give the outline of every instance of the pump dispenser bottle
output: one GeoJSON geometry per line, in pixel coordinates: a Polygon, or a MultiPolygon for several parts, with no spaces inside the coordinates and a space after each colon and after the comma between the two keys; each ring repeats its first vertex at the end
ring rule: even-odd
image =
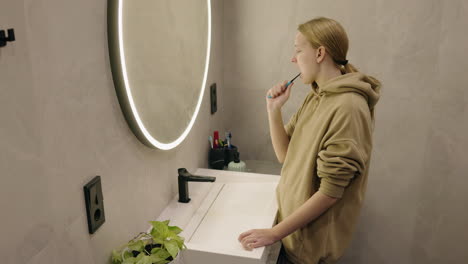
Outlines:
{"type": "Polygon", "coordinates": [[[228,165],[228,170],[231,171],[238,171],[242,172],[246,171],[246,166],[245,162],[240,160],[239,157],[239,152],[235,152],[237,153],[234,153],[234,161],[231,161],[228,165]]]}

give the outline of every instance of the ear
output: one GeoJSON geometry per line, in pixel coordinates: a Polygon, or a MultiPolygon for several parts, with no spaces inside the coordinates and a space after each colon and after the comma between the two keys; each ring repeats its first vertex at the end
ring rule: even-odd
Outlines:
{"type": "Polygon", "coordinates": [[[316,59],[317,63],[321,63],[325,58],[326,51],[325,47],[321,46],[317,49],[316,55],[316,59]]]}

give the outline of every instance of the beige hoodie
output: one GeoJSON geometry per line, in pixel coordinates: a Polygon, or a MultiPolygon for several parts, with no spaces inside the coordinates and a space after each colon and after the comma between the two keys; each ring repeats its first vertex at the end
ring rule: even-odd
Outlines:
{"type": "Polygon", "coordinates": [[[380,86],[373,87],[369,82],[370,77],[358,72],[345,74],[329,80],[316,90],[314,89],[308,94],[302,105],[285,126],[286,132],[290,138],[290,142],[282,169],[280,182],[277,189],[277,195],[279,208],[278,215],[279,222],[291,214],[311,197],[317,190],[331,197],[340,198],[330,209],[304,227],[281,240],[289,259],[296,264],[316,264],[321,260],[327,263],[335,263],[343,254],[350,242],[360,211],[364,197],[372,145],[372,135],[374,124],[374,108],[379,98],[380,86]]]}

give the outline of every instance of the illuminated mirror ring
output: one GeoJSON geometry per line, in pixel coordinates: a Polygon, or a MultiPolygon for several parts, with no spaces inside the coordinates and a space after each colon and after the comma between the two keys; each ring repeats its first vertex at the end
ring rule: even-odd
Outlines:
{"type": "Polygon", "coordinates": [[[128,75],[124,49],[125,43],[123,36],[123,17],[122,12],[124,0],[108,0],[108,36],[109,52],[113,79],[119,102],[127,122],[134,133],[140,141],[149,147],[167,150],[174,148],[180,144],[187,136],[193,126],[198,114],[201,105],[206,84],[209,67],[211,40],[211,1],[207,0],[208,27],[206,55],[203,79],[197,103],[193,114],[187,126],[180,136],[171,142],[163,142],[155,138],[144,124],[137,109],[130,85],[128,75]]]}

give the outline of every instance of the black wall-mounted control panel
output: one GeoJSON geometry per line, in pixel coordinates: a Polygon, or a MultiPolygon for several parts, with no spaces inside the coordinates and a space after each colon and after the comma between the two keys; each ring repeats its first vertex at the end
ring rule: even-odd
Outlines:
{"type": "Polygon", "coordinates": [[[88,229],[90,234],[94,234],[99,227],[105,222],[105,218],[104,209],[102,189],[101,182],[101,176],[96,176],[88,183],[84,187],[84,192],[86,207],[87,216],[88,224],[88,229]]]}
{"type": "Polygon", "coordinates": [[[217,112],[217,93],[216,88],[217,90],[216,83],[213,83],[210,87],[210,94],[211,110],[211,114],[215,114],[213,113],[217,112]]]}

